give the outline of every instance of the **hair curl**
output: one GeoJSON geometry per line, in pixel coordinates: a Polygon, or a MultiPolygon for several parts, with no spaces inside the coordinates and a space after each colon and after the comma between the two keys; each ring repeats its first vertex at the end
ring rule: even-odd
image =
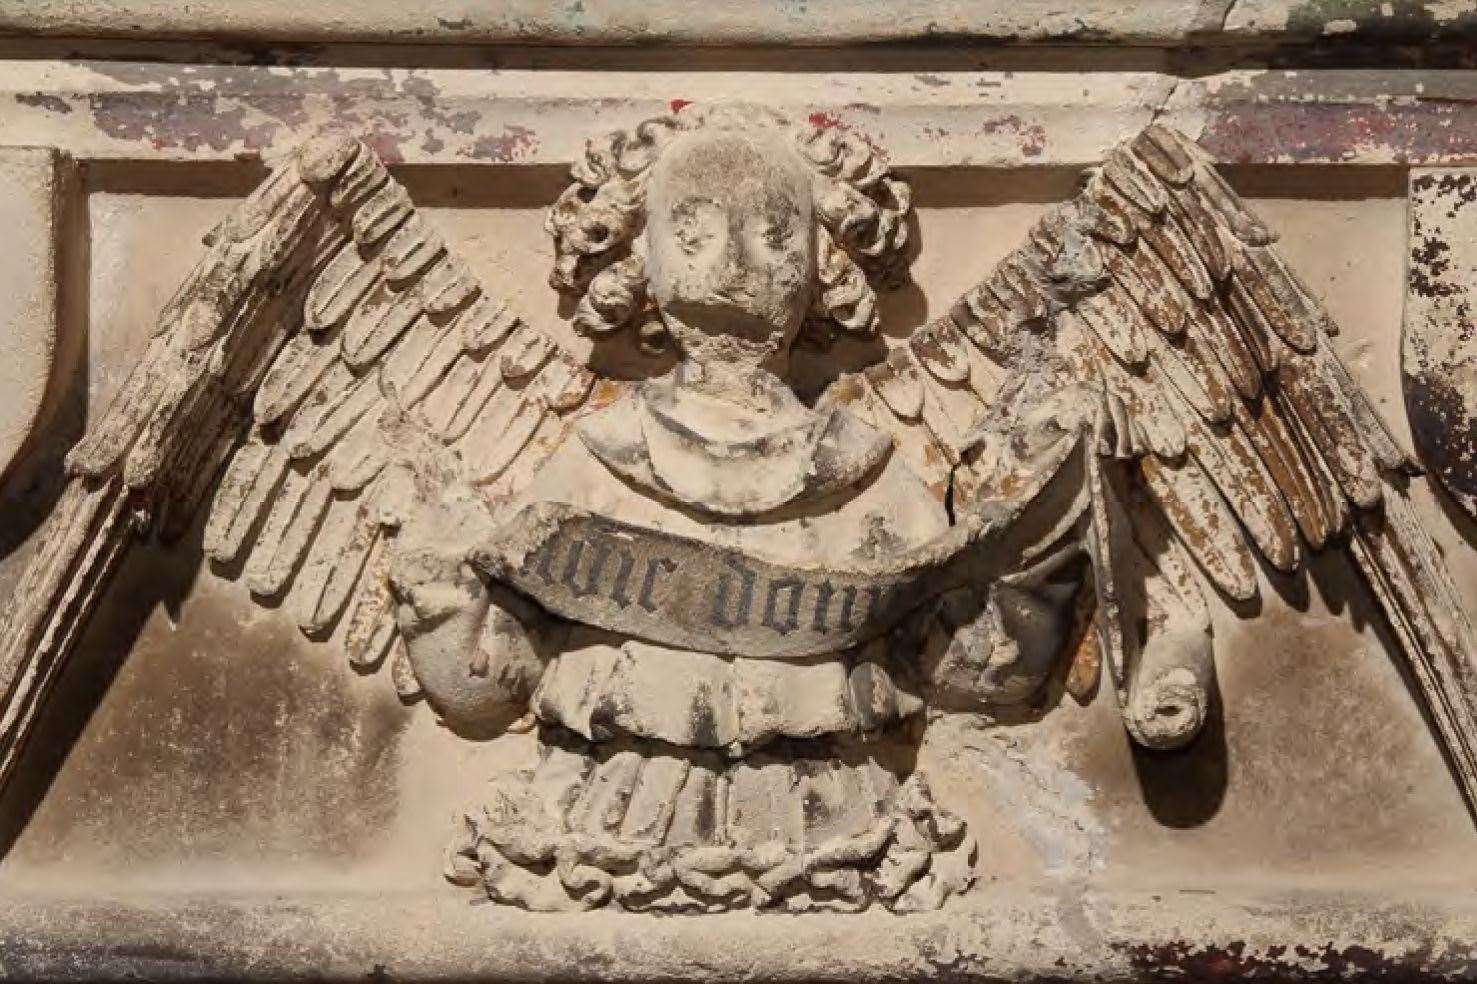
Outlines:
{"type": "Polygon", "coordinates": [[[580,296],[574,320],[577,331],[601,336],[646,319],[651,310],[640,235],[645,225],[646,185],[653,164],[676,135],[701,128],[739,130],[763,125],[789,136],[816,176],[815,201],[818,236],[817,269],[819,285],[807,316],[810,327],[827,335],[834,328],[862,336],[875,332],[878,320],[875,289],[906,267],[907,215],[911,205],[908,184],[892,176],[884,159],[865,139],[833,127],[798,124],[770,110],[750,106],[693,104],[671,114],[644,121],[631,130],[614,131],[588,141],[583,155],[571,168],[572,183],[550,209],[545,224],[555,243],[555,262],[549,283],[558,290],[580,296]]]}

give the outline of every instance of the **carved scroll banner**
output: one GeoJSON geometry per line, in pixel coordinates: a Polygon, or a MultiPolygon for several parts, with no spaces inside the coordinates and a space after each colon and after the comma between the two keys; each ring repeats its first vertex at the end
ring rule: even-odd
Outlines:
{"type": "Polygon", "coordinates": [[[1403,386],[1413,437],[1428,467],[1466,512],[1477,518],[1477,287],[1477,169],[1413,169],[1409,183],[1410,235],[1402,347],[1403,386]]]}
{"type": "Polygon", "coordinates": [[[547,503],[525,508],[507,527],[496,554],[479,557],[479,564],[556,614],[667,645],[725,654],[791,659],[847,649],[887,631],[928,598],[968,577],[967,534],[957,526],[932,544],[904,553],[885,567],[849,570],[785,565],[677,535],[635,526],[564,505],[547,503]]]}

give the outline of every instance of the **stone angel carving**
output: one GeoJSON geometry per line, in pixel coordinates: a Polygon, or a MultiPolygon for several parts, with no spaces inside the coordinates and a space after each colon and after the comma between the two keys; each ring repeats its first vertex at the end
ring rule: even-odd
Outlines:
{"type": "Polygon", "coordinates": [[[877,332],[876,287],[906,263],[909,191],[863,138],[750,107],[691,107],[592,141],[548,218],[558,254],[552,284],[578,298],[575,327],[588,336],[670,346],[676,367],[648,380],[609,379],[496,301],[431,229],[368,147],[343,137],[313,141],[294,154],[209,237],[207,253],[167,308],[131,380],[69,457],[70,482],[6,618],[0,660],[12,681],[0,724],[7,775],[48,686],[123,553],[150,529],[175,538],[208,499],[207,554],[365,669],[387,664],[395,686],[469,738],[536,727],[537,765],[497,773],[447,855],[450,880],[528,908],[724,909],[741,906],[931,909],[972,883],[975,837],[887,738],[908,732],[925,708],[996,713],[1033,701],[1071,662],[1088,617],[1132,737],[1154,749],[1183,746],[1200,731],[1215,689],[1207,590],[1244,602],[1257,593],[1257,561],[1291,572],[1309,552],[1343,545],[1383,606],[1468,800],[1477,794],[1471,632],[1444,567],[1401,490],[1413,468],[1329,346],[1332,322],[1275,251],[1273,238],[1192,142],[1156,126],[1116,149],[974,289],[863,372],[842,375],[810,403],[786,383],[793,345],[877,332]]]}

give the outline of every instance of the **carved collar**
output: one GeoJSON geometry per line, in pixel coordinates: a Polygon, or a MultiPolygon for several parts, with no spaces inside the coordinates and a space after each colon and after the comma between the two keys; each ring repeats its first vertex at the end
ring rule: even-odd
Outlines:
{"type": "Polygon", "coordinates": [[[649,383],[605,412],[582,421],[578,431],[585,445],[608,468],[636,486],[701,512],[728,517],[757,517],[790,504],[829,495],[865,478],[891,449],[891,438],[840,409],[811,411],[786,388],[771,395],[781,406],[773,416],[755,414],[735,416],[731,408],[681,388],[669,377],[649,383]]]}

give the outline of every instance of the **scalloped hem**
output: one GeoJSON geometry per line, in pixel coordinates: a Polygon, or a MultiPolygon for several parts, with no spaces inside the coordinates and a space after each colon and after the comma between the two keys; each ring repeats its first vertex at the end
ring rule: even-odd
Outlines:
{"type": "Polygon", "coordinates": [[[870,756],[850,757],[811,745],[793,755],[721,764],[650,742],[573,752],[548,744],[538,767],[495,777],[487,805],[466,815],[463,833],[448,851],[447,879],[480,890],[492,901],[536,911],[584,910],[611,905],[634,911],[710,912],[749,908],[795,911],[859,911],[876,903],[897,912],[934,910],[973,883],[977,844],[961,819],[935,804],[923,775],[913,774],[900,784],[870,756]]]}

